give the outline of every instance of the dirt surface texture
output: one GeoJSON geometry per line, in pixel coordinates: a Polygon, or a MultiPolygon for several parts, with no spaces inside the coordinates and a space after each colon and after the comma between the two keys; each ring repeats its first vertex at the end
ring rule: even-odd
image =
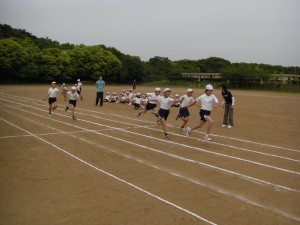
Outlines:
{"type": "MultiPolygon", "coordinates": [[[[220,102],[219,107],[212,110],[211,116],[214,122],[211,134],[212,141],[204,141],[207,123],[200,129],[193,131],[189,138],[180,128],[182,121],[175,119],[179,109],[172,106],[167,122],[167,129],[171,140],[165,139],[161,126],[157,125],[157,119],[150,111],[138,117],[138,112],[132,105],[108,103],[95,107],[96,90],[95,86],[82,86],[83,101],[78,103],[75,113],[77,120],[73,120],[70,112],[65,110],[66,102],[61,94],[58,94],[58,107],[50,118],[48,114],[48,102],[43,100],[50,86],[0,86],[0,225],[64,225],[68,224],[75,225],[173,225],[226,224],[230,225],[257,224],[300,224],[300,94],[232,90],[236,103],[234,109],[234,127],[230,129],[222,127],[223,118],[222,97],[219,89],[215,88],[214,93],[220,102]]],[[[199,106],[189,107],[190,115],[188,126],[194,126],[199,120],[199,106]]],[[[114,86],[107,85],[104,91],[121,93],[122,89],[128,90],[130,86],[114,86]]],[[[153,92],[155,87],[139,86],[135,93],[153,92]]],[[[186,88],[171,88],[173,94],[185,95],[186,88]]],[[[194,99],[204,93],[204,89],[194,89],[194,99]]]]}

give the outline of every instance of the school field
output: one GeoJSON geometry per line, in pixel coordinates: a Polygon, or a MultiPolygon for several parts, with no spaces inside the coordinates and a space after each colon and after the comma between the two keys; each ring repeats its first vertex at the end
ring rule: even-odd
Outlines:
{"type": "MultiPolygon", "coordinates": [[[[48,225],[84,225],[153,225],[240,224],[300,224],[300,94],[263,92],[231,91],[237,100],[234,115],[235,124],[233,129],[222,128],[223,108],[213,109],[212,116],[215,122],[212,131],[212,142],[203,141],[206,125],[188,137],[179,128],[182,122],[174,120],[179,108],[172,108],[168,121],[168,129],[171,140],[166,140],[160,126],[156,126],[156,118],[149,112],[137,118],[137,111],[130,105],[104,103],[103,108],[95,107],[95,99],[96,91],[94,86],[83,86],[83,101],[79,103],[76,114],[77,120],[73,122],[70,112],[64,112],[65,102],[60,94],[58,98],[59,108],[51,118],[48,117],[48,105],[43,99],[47,94],[48,86],[0,86],[0,225],[48,225]]],[[[199,121],[199,106],[190,108],[191,115],[189,126],[199,121]]],[[[131,88],[128,86],[106,86],[105,91],[113,92],[131,88]]],[[[138,87],[137,92],[153,92],[154,87],[138,87]]],[[[184,94],[186,89],[173,87],[172,94],[184,94]]],[[[193,97],[198,97],[204,90],[195,90],[193,97]]],[[[220,90],[215,90],[214,93],[221,102],[220,90]]]]}

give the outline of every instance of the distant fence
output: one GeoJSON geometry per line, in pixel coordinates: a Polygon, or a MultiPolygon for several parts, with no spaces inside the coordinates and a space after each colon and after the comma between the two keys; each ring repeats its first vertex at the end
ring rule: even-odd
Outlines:
{"type": "Polygon", "coordinates": [[[228,82],[219,80],[195,81],[178,80],[174,80],[170,81],[166,80],[161,82],[163,86],[178,86],[204,89],[206,84],[212,84],[216,90],[217,89],[218,89],[221,84],[225,83],[228,87],[229,88],[237,89],[254,90],[262,90],[279,91],[296,92],[300,92],[300,81],[287,83],[275,82],[264,83],[256,82],[250,82],[234,81],[228,82]]]}

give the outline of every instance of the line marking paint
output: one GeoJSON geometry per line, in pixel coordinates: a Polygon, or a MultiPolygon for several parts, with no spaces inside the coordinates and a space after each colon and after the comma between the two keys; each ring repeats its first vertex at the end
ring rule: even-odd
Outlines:
{"type": "MultiPolygon", "coordinates": [[[[186,158],[176,155],[155,149],[142,145],[124,140],[119,138],[113,137],[111,137],[111,138],[128,143],[143,148],[141,149],[146,149],[174,158],[184,161],[192,163],[195,163],[204,167],[206,167],[218,170],[222,172],[237,176],[254,183],[267,185],[272,186],[276,189],[276,188],[294,192],[300,192],[299,190],[280,185],[276,184],[256,178],[242,174],[229,170],[218,167],[208,164],[204,163],[194,160],[186,158]]],[[[84,128],[74,125],[63,122],[62,121],[51,118],[51,120],[66,124],[67,125],[81,129],[87,130],[88,132],[88,129],[84,128]]],[[[42,116],[41,115],[18,108],[17,109],[21,111],[22,111],[41,117],[49,119],[48,117],[42,116]]],[[[105,136],[105,134],[91,131],[93,133],[99,134],[103,136],[105,136]]],[[[67,117],[69,116],[59,114],[55,114],[63,117],[67,117]]],[[[37,110],[44,111],[45,113],[46,110],[39,109],[37,110]]],[[[31,106],[26,106],[29,107],[31,106]]],[[[101,126],[103,125],[98,125],[101,126]]],[[[129,131],[124,131],[127,132],[129,131]]],[[[136,134],[138,133],[133,133],[136,134]]],[[[109,137],[111,136],[106,136],[109,137]]],[[[168,142],[170,141],[165,141],[168,142]]]]}
{"type": "Polygon", "coordinates": [[[53,144],[42,138],[37,136],[30,132],[6,120],[2,118],[0,118],[0,119],[9,124],[25,132],[43,142],[53,147],[69,156],[74,159],[104,174],[135,189],[156,199],[182,211],[196,218],[209,224],[215,225],[217,223],[214,223],[196,214],[176,204],[162,198],[157,195],[153,194],[152,193],[133,184],[110,173],[91,164],[74,155],[63,149],[53,144]]]}

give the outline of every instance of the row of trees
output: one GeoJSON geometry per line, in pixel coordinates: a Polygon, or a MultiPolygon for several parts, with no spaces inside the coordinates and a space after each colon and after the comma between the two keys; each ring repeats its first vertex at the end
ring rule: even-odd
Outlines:
{"type": "Polygon", "coordinates": [[[130,83],[135,79],[139,82],[166,80],[183,79],[180,73],[185,72],[195,73],[198,72],[207,72],[222,73],[224,79],[242,81],[257,80],[268,81],[270,74],[281,73],[292,73],[300,74],[300,67],[286,67],[261,64],[233,63],[225,59],[214,57],[198,60],[186,60],[172,61],[166,57],[155,56],[145,63],[137,56],[131,56],[123,53],[112,47],[107,47],[103,45],[91,46],[70,44],[70,43],[61,44],[48,38],[38,38],[24,30],[14,29],[7,25],[0,25],[0,66],[1,82],[30,83],[36,82],[40,83],[55,80],[58,82],[64,82],[73,81],[79,78],[87,81],[96,79],[100,74],[105,76],[105,81],[117,83],[130,83]]]}

